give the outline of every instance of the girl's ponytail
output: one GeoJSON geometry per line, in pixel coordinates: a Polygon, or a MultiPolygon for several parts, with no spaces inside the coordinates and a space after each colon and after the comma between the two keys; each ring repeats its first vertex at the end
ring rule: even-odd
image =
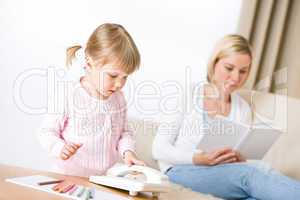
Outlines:
{"type": "Polygon", "coordinates": [[[80,45],[75,45],[73,46],[72,46],[68,48],[67,47],[66,54],[66,66],[68,69],[70,65],[71,67],[72,63],[72,62],[75,57],[75,53],[81,48],[83,47],[80,45]]]}

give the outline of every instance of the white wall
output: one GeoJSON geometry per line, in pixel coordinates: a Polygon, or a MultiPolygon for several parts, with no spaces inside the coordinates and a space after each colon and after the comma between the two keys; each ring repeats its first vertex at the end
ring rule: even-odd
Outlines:
{"type": "Polygon", "coordinates": [[[213,0],[208,1],[200,0],[191,1],[167,0],[162,1],[130,0],[124,1],[120,0],[102,1],[93,0],[85,1],[61,1],[57,0],[47,1],[33,1],[1,0],[0,5],[0,75],[0,90],[2,94],[0,100],[0,120],[1,132],[0,149],[0,163],[6,163],[40,169],[47,169],[49,162],[45,153],[37,142],[34,134],[42,119],[42,115],[33,114],[37,110],[32,108],[45,108],[47,104],[47,67],[53,66],[57,69],[63,68],[65,51],[66,47],[75,43],[84,42],[92,31],[100,24],[106,22],[113,22],[122,24],[131,34],[137,44],[142,56],[142,65],[139,71],[130,78],[131,83],[136,86],[134,90],[125,89],[128,98],[137,97],[138,93],[158,93],[157,98],[149,101],[145,99],[137,105],[137,98],[129,107],[130,116],[150,118],[156,116],[160,99],[169,91],[177,89],[171,86],[166,87],[166,81],[176,82],[183,87],[185,82],[194,82],[205,77],[205,62],[215,41],[225,34],[235,32],[238,20],[241,0],[229,0],[225,1],[213,0]],[[155,111],[148,115],[146,111],[140,110],[148,107],[155,111]],[[14,86],[18,87],[19,93],[14,93],[14,86]],[[22,98],[14,98],[19,94],[22,98]],[[22,83],[22,77],[27,77],[22,83]],[[140,86],[140,92],[136,88],[140,86]]]}

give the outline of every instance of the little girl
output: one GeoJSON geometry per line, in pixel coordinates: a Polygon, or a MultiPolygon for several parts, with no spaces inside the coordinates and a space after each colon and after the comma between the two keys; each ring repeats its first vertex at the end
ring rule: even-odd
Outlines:
{"type": "Polygon", "coordinates": [[[138,159],[135,154],[134,141],[132,134],[128,128],[127,115],[127,106],[122,92],[120,91],[126,82],[127,76],[139,68],[140,60],[140,55],[136,46],[133,40],[129,34],[121,25],[115,24],[102,24],[92,34],[88,40],[86,47],[79,46],[73,46],[67,49],[67,66],[71,66],[76,59],[80,59],[80,51],[82,51],[84,62],[82,62],[86,72],[84,76],[80,77],[80,81],[68,83],[64,93],[60,95],[57,105],[62,111],[47,115],[38,133],[38,137],[41,144],[55,159],[58,172],[65,174],[80,176],[100,175],[117,162],[119,155],[123,158],[124,162],[129,165],[135,164],[144,165],[144,162],[138,159]]]}

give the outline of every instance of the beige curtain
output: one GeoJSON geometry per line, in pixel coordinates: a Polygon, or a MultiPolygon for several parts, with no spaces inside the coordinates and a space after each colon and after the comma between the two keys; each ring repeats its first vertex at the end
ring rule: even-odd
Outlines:
{"type": "Polygon", "coordinates": [[[300,0],[243,0],[242,5],[240,19],[237,32],[247,38],[250,42],[253,48],[254,56],[250,77],[246,84],[245,88],[275,93],[284,94],[295,97],[300,98],[300,47],[300,0]]]}

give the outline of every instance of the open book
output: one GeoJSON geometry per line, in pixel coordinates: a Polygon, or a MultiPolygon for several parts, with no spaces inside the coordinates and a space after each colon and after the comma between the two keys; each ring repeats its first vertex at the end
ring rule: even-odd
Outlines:
{"type": "Polygon", "coordinates": [[[221,148],[226,147],[230,147],[238,151],[247,159],[262,159],[272,145],[279,137],[283,132],[279,129],[273,127],[267,124],[262,124],[250,126],[236,122],[229,121],[225,119],[220,117],[216,117],[209,122],[205,127],[203,131],[204,135],[199,143],[197,148],[206,151],[212,151],[221,148]]]}

